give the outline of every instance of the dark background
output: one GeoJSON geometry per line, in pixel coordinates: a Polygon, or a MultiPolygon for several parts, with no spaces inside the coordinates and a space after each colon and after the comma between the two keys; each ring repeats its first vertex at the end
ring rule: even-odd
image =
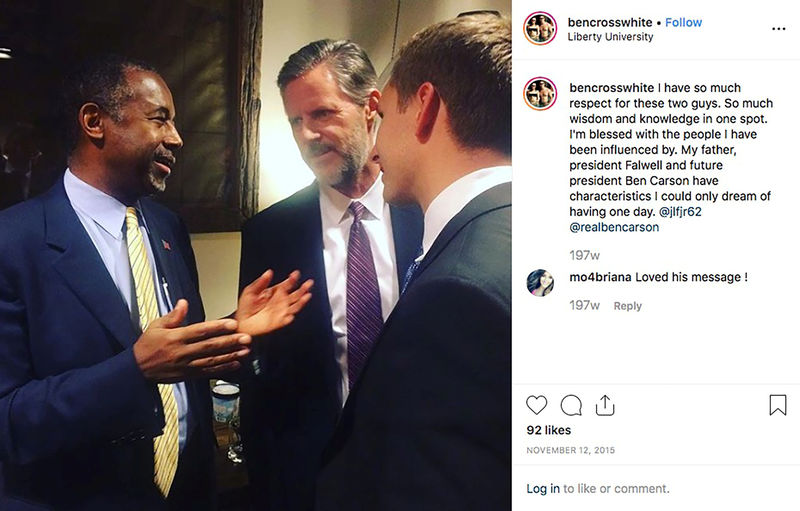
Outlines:
{"type": "Polygon", "coordinates": [[[180,214],[192,232],[236,231],[250,213],[242,206],[241,151],[242,127],[239,121],[242,46],[239,41],[244,24],[241,0],[180,0],[158,1],[92,0],[0,0],[0,47],[12,49],[12,59],[0,59],[0,143],[18,122],[35,125],[37,142],[42,154],[34,169],[31,193],[37,193],[58,178],[66,165],[65,152],[58,136],[54,112],[54,98],[63,73],[79,61],[94,54],[111,52],[146,61],[158,68],[173,93],[177,112],[176,123],[185,143],[166,190],[158,199],[180,214]]]}

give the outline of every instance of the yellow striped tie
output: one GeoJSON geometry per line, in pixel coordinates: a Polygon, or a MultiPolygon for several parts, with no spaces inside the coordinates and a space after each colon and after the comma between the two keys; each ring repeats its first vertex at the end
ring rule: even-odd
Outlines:
{"type": "MultiPolygon", "coordinates": [[[[150,322],[159,317],[158,306],[151,269],[141,233],[135,208],[129,207],[126,211],[126,224],[128,253],[133,276],[139,313],[140,325],[143,332],[150,322]]],[[[164,410],[165,427],[162,435],[154,438],[154,452],[155,482],[164,496],[168,495],[177,467],[179,449],[178,442],[178,419],[177,406],[172,385],[159,383],[158,388],[164,410]]]]}

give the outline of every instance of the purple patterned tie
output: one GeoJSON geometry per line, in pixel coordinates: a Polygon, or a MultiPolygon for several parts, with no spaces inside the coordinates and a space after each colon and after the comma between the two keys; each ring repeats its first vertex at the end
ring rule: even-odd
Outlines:
{"type": "Polygon", "coordinates": [[[352,202],[349,207],[354,218],[349,237],[347,267],[346,316],[348,344],[348,369],[349,387],[351,389],[362,369],[374,342],[383,327],[381,308],[381,301],[374,262],[367,234],[361,220],[366,209],[360,202],[352,202]]]}

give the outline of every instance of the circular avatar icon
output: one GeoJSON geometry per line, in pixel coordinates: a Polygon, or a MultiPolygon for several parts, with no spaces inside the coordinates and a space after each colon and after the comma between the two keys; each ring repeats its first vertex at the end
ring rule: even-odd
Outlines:
{"type": "Polygon", "coordinates": [[[544,45],[549,43],[554,39],[557,32],[557,24],[553,16],[543,11],[538,11],[530,14],[525,20],[524,29],[525,36],[528,41],[536,45],[544,45]]]}
{"type": "Polygon", "coordinates": [[[548,294],[554,289],[554,279],[548,270],[538,269],[529,274],[527,278],[527,288],[530,293],[535,296],[540,297],[546,296],[548,294]]]}
{"type": "Polygon", "coordinates": [[[524,96],[526,104],[531,108],[535,110],[547,110],[555,103],[557,96],[557,90],[555,85],[550,79],[543,77],[537,77],[529,80],[526,84],[524,90],[524,96]]]}

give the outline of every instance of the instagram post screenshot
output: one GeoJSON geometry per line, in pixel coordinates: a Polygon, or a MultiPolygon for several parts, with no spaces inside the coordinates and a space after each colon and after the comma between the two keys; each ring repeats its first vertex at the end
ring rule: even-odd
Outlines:
{"type": "Polygon", "coordinates": [[[0,510],[405,511],[799,509],[800,387],[798,232],[800,195],[800,63],[799,8],[792,3],[617,2],[505,0],[86,0],[38,1],[0,1],[0,510]]]}
{"type": "Polygon", "coordinates": [[[514,145],[512,447],[512,509],[792,509],[800,503],[790,483],[800,475],[799,415],[794,407],[800,399],[795,290],[800,281],[795,271],[798,175],[796,82],[800,74],[796,6],[770,2],[751,4],[588,2],[513,2],[514,57],[513,140],[514,145]]]}
{"type": "Polygon", "coordinates": [[[62,510],[227,511],[376,511],[507,510],[512,508],[512,116],[514,91],[511,0],[0,0],[0,511],[62,510]]]}

